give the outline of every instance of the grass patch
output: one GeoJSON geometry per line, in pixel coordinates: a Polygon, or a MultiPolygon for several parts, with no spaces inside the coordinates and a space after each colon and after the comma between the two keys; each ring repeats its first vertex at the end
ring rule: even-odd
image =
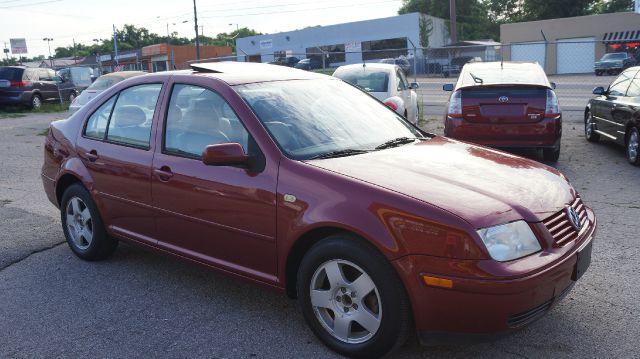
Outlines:
{"type": "Polygon", "coordinates": [[[0,119],[4,119],[17,118],[24,117],[31,113],[56,113],[68,111],[69,105],[68,103],[59,104],[61,103],[46,103],[42,104],[41,108],[37,110],[33,110],[29,108],[16,106],[12,107],[8,107],[0,109],[0,119]]]}
{"type": "Polygon", "coordinates": [[[46,128],[42,130],[37,133],[37,136],[47,136],[49,132],[49,128],[46,128]]]}

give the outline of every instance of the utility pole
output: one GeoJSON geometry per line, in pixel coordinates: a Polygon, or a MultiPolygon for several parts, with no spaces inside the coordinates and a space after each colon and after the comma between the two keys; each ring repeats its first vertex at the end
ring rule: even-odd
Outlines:
{"type": "Polygon", "coordinates": [[[449,0],[450,6],[450,36],[452,44],[457,42],[457,29],[456,8],[456,4],[455,0],[449,0]]]}
{"type": "Polygon", "coordinates": [[[196,0],[193,0],[194,8],[194,25],[195,33],[196,53],[196,59],[200,61],[200,46],[198,32],[197,15],[196,0]]]}
{"type": "Polygon", "coordinates": [[[72,38],[73,44],[73,50],[74,64],[77,64],[76,46],[75,40],[76,39],[72,38]]]}
{"type": "Polygon", "coordinates": [[[53,59],[51,55],[50,42],[54,40],[53,38],[43,38],[43,41],[47,41],[48,45],[49,56],[50,62],[52,68],[54,67],[53,63],[53,59]]]}
{"type": "Polygon", "coordinates": [[[4,50],[3,50],[5,54],[7,62],[7,66],[8,65],[9,55],[9,49],[7,48],[7,44],[8,43],[4,42],[4,50]]]}
{"type": "Polygon", "coordinates": [[[118,55],[117,38],[117,34],[115,25],[113,25],[113,31],[114,47],[115,57],[114,57],[116,65],[118,65],[119,64],[118,59],[118,55]]]}

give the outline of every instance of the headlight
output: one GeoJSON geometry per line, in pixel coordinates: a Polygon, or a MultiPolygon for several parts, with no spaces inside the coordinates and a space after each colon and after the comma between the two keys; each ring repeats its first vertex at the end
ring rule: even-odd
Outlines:
{"type": "Polygon", "coordinates": [[[540,244],[528,224],[523,221],[517,221],[509,223],[478,230],[477,232],[484,243],[489,253],[494,260],[502,262],[517,259],[523,257],[541,250],[540,244]]]}

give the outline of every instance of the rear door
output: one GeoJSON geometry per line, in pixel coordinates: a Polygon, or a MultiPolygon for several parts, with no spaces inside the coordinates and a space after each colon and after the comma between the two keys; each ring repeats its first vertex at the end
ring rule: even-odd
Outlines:
{"type": "Polygon", "coordinates": [[[53,78],[55,74],[52,70],[51,72],[47,69],[38,69],[39,76],[39,80],[37,82],[43,101],[54,101],[59,98],[57,85],[53,78]]]}
{"type": "Polygon", "coordinates": [[[24,69],[13,67],[0,67],[0,103],[6,101],[5,98],[13,98],[18,96],[22,90],[18,85],[22,86],[23,77],[24,69]]]}

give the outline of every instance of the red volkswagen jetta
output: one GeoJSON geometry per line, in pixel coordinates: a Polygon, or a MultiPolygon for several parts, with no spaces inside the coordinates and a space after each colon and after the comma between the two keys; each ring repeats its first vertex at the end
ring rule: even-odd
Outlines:
{"type": "Polygon", "coordinates": [[[478,144],[503,148],[527,148],[542,149],[544,159],[553,162],[559,160],[562,130],[562,116],[558,101],[554,91],[555,85],[549,82],[544,71],[536,62],[476,62],[465,65],[455,86],[450,84],[442,86],[445,91],[452,91],[445,117],[445,136],[478,144]]]}
{"type": "Polygon", "coordinates": [[[424,342],[433,342],[445,334],[494,334],[510,332],[540,317],[571,289],[589,265],[596,218],[564,176],[556,170],[527,159],[421,132],[394,112],[360,90],[334,78],[277,66],[243,63],[218,63],[193,65],[193,70],[144,75],[124,81],[99,95],[69,119],[52,123],[46,142],[42,178],[48,198],[60,209],[64,233],[73,252],[84,260],[101,260],[113,253],[119,240],[129,241],[285,292],[300,300],[304,318],[321,341],[344,355],[375,358],[402,344],[413,324],[424,342]]]}

